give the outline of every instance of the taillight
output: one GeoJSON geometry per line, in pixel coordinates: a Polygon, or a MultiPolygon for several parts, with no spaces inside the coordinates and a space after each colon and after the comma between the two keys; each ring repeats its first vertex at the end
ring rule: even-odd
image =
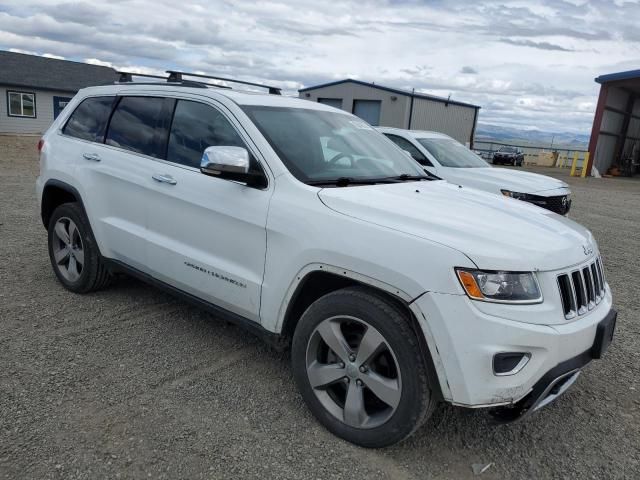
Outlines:
{"type": "Polygon", "coordinates": [[[40,139],[38,142],[37,146],[38,152],[41,152],[44,146],[44,139],[40,139]]]}

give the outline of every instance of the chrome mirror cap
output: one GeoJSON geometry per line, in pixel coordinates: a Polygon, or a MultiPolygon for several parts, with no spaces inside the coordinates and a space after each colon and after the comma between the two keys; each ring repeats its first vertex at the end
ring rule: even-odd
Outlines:
{"type": "Polygon", "coordinates": [[[245,148],[234,146],[211,146],[206,148],[202,156],[200,168],[202,172],[209,175],[238,174],[247,174],[249,171],[249,153],[245,148]]]}

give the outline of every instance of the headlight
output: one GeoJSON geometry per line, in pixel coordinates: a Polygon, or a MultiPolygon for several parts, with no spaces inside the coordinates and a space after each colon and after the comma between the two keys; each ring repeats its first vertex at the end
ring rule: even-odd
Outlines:
{"type": "Polygon", "coordinates": [[[498,303],[512,303],[525,304],[540,303],[543,299],[535,274],[531,272],[511,272],[471,270],[457,268],[456,273],[465,291],[469,297],[475,300],[498,303]]]}
{"type": "Polygon", "coordinates": [[[517,192],[513,192],[508,190],[501,190],[501,193],[505,196],[506,196],[520,200],[526,200],[530,199],[531,196],[529,194],[517,192]]]}

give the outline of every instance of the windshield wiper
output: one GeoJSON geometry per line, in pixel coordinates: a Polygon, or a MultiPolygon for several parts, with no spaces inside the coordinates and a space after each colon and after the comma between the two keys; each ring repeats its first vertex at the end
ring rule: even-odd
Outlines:
{"type": "Polygon", "coordinates": [[[427,172],[426,171],[427,175],[412,175],[404,173],[398,176],[388,177],[389,180],[406,181],[434,180],[434,179],[438,178],[427,172]]]}
{"type": "Polygon", "coordinates": [[[350,185],[372,185],[380,183],[393,183],[398,180],[392,177],[388,178],[359,179],[348,177],[340,177],[335,179],[328,179],[307,181],[306,184],[315,186],[330,185],[340,187],[344,187],[350,185]]]}

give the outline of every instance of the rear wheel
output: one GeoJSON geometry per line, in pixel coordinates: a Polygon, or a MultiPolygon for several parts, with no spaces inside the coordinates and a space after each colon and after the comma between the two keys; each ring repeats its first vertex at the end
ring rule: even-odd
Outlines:
{"type": "Polygon", "coordinates": [[[111,275],[100,255],[88,221],[81,207],[76,203],[67,203],[59,206],[55,209],[50,219],[48,231],[48,243],[50,260],[55,274],[64,287],[71,291],[78,293],[85,293],[105,287],[111,279],[111,275]]]}
{"type": "Polygon", "coordinates": [[[343,289],[329,294],[314,302],[301,318],[294,335],[292,350],[293,372],[298,386],[311,411],[323,425],[335,434],[349,441],[365,447],[382,447],[398,442],[413,433],[429,416],[436,404],[427,373],[427,367],[407,314],[386,298],[363,288],[356,287],[343,289]]]}

